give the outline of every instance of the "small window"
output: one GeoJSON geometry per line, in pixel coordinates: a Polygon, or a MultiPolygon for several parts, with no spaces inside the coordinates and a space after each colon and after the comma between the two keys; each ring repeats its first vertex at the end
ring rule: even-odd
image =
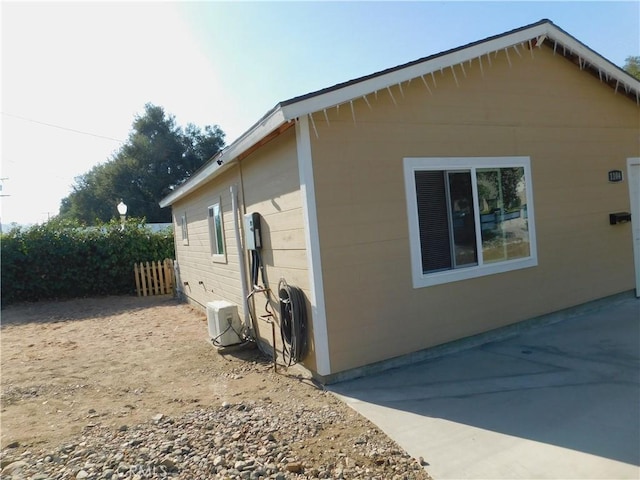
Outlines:
{"type": "Polygon", "coordinates": [[[208,221],[210,241],[211,254],[214,261],[226,262],[224,231],[221,203],[219,202],[208,207],[208,221]]]}
{"type": "Polygon", "coordinates": [[[181,216],[180,221],[181,233],[182,241],[183,245],[189,245],[188,234],[186,213],[185,213],[181,216]]]}
{"type": "Polygon", "coordinates": [[[530,167],[529,157],[503,158],[404,158],[405,179],[409,221],[413,281],[416,288],[508,271],[537,265],[530,167]]]}

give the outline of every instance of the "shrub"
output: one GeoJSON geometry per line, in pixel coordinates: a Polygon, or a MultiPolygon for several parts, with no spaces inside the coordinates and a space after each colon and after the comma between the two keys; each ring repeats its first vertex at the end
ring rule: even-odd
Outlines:
{"type": "Polygon", "coordinates": [[[172,227],[155,233],[145,226],[142,219],[128,219],[124,227],[117,220],[95,227],[82,227],[76,222],[53,219],[46,223],[26,228],[15,228],[1,235],[1,297],[3,305],[21,301],[31,301],[83,297],[101,295],[135,294],[134,263],[174,258],[174,243],[172,227]]]}

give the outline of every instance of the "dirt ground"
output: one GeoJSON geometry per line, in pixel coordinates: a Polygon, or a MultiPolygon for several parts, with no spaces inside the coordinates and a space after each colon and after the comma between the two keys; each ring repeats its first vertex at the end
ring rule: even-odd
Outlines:
{"type": "Polygon", "coordinates": [[[199,407],[218,406],[223,402],[267,399],[276,402],[297,397],[311,408],[331,404],[348,411],[349,425],[337,425],[323,432],[322,438],[308,439],[309,445],[299,445],[309,453],[311,445],[319,456],[336,448],[353,449],[353,438],[364,435],[383,435],[375,426],[318,387],[297,369],[274,373],[272,363],[255,349],[221,354],[209,343],[204,313],[168,297],[109,297],[105,298],[17,305],[2,310],[1,347],[1,448],[17,443],[16,452],[54,447],[96,425],[114,427],[148,422],[154,415],[177,416],[199,407]]]}

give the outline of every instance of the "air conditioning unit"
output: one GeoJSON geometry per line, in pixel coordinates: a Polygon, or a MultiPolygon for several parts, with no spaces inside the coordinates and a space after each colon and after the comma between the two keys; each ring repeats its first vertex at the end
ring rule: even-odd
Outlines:
{"type": "Polygon", "coordinates": [[[206,307],[209,335],[215,347],[224,347],[241,343],[242,326],[236,305],[225,301],[214,301],[207,303],[206,307]]]}

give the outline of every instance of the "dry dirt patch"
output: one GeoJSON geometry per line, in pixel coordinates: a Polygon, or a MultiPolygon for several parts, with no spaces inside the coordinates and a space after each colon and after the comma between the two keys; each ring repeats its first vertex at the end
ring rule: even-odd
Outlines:
{"type": "MultiPolygon", "coordinates": [[[[19,305],[2,310],[1,348],[2,384],[0,419],[2,423],[1,448],[16,459],[26,450],[51,450],[79,436],[90,428],[111,428],[117,430],[151,421],[152,417],[160,413],[167,417],[178,417],[196,409],[218,408],[224,403],[298,402],[307,408],[319,410],[328,405],[343,412],[348,424],[324,425],[320,434],[302,440],[293,446],[308,466],[335,461],[336,452],[351,458],[360,458],[357,439],[365,438],[387,445],[391,442],[369,422],[315,385],[296,370],[273,372],[271,362],[254,349],[222,355],[208,342],[204,313],[169,298],[109,297],[105,298],[19,305]]],[[[409,478],[428,478],[427,473],[411,468],[409,478]]],[[[389,465],[371,459],[371,468],[382,471],[389,465]]],[[[400,474],[397,465],[389,474],[400,474]]]]}

